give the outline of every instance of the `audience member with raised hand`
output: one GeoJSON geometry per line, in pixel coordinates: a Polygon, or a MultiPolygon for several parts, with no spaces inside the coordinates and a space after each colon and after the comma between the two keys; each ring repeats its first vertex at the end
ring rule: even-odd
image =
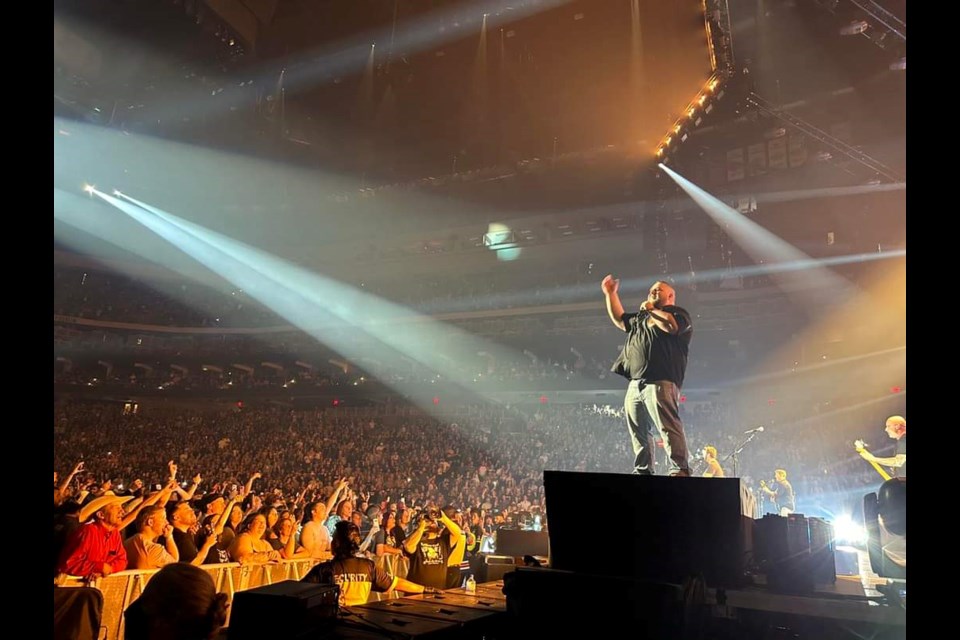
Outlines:
{"type": "Polygon", "coordinates": [[[240,500],[244,499],[247,495],[251,493],[254,481],[261,478],[262,476],[261,472],[257,471],[251,475],[247,482],[243,487],[242,493],[240,496],[240,500]]]}
{"type": "Polygon", "coordinates": [[[207,514],[201,524],[201,543],[206,545],[206,538],[212,535],[216,536],[217,540],[210,549],[203,564],[213,564],[230,562],[230,555],[229,550],[236,535],[233,529],[228,527],[228,516],[236,505],[236,496],[225,502],[223,496],[218,494],[209,494],[200,501],[201,508],[206,510],[207,514]]]}
{"type": "Polygon", "coordinates": [[[186,501],[192,500],[202,480],[201,474],[197,473],[193,478],[189,490],[185,490],[177,484],[174,490],[179,496],[181,500],[186,501]]]}
{"type": "Polygon", "coordinates": [[[54,472],[54,506],[62,504],[70,495],[70,485],[73,480],[84,468],[84,460],[79,460],[71,471],[58,486],[57,483],[57,471],[54,472]]]}
{"type": "Polygon", "coordinates": [[[142,510],[154,505],[165,506],[174,490],[175,480],[171,480],[165,487],[145,497],[134,498],[127,506],[120,525],[121,532],[135,522],[142,510]]]}
{"type": "Polygon", "coordinates": [[[462,532],[459,526],[442,511],[434,505],[428,505],[426,509],[421,513],[417,527],[404,542],[404,550],[410,558],[411,564],[408,576],[414,582],[439,589],[448,588],[448,568],[460,563],[458,559],[455,564],[454,550],[461,540],[462,532]]]}

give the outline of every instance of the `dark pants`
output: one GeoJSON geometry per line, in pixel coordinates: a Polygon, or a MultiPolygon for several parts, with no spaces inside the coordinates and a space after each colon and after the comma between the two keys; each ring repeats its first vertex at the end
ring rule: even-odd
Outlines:
{"type": "Polygon", "coordinates": [[[674,383],[667,381],[657,381],[642,385],[638,380],[631,380],[624,399],[625,414],[635,456],[633,474],[651,474],[655,473],[654,437],[657,433],[662,437],[666,454],[670,461],[668,473],[673,474],[682,471],[689,473],[686,440],[678,409],[679,397],[679,389],[674,383]]]}

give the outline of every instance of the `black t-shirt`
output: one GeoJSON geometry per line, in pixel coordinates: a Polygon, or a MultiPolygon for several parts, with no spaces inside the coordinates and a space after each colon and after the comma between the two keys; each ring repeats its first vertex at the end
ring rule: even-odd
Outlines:
{"type": "Polygon", "coordinates": [[[179,562],[191,563],[199,552],[195,542],[194,535],[188,532],[181,531],[181,529],[173,528],[173,538],[179,553],[179,562]]]}
{"type": "Polygon", "coordinates": [[[786,508],[792,511],[796,511],[795,500],[795,494],[790,482],[786,480],[780,481],[778,479],[777,483],[779,486],[777,490],[776,501],[778,508],[786,508]]]}
{"type": "MultiPolygon", "coordinates": [[[[906,433],[901,438],[897,440],[895,455],[902,455],[906,456],[906,433]]],[[[903,465],[895,469],[895,476],[906,478],[906,460],[903,465]]]]}
{"type": "Polygon", "coordinates": [[[321,563],[315,566],[301,581],[325,584],[335,584],[340,586],[340,605],[345,606],[352,606],[365,603],[368,599],[371,590],[381,592],[389,591],[394,586],[395,578],[391,576],[383,569],[376,567],[375,563],[368,559],[355,557],[337,559],[321,563]]]}
{"type": "MultiPolygon", "coordinates": [[[[228,563],[232,561],[229,553],[229,549],[235,537],[233,530],[229,527],[225,527],[218,540],[209,550],[203,564],[211,564],[228,563]]],[[[213,516],[207,516],[199,537],[198,543],[202,546],[208,535],[211,535],[213,528],[212,524],[213,520],[213,516]]]]}
{"type": "Polygon", "coordinates": [[[428,540],[426,537],[422,537],[414,554],[407,554],[410,558],[410,566],[407,579],[415,583],[438,589],[447,589],[447,564],[453,548],[449,536],[445,530],[439,537],[428,540]]]}
{"type": "Polygon", "coordinates": [[[684,379],[689,347],[692,336],[692,323],[688,312],[678,306],[668,305],[661,310],[672,314],[678,323],[679,330],[677,334],[669,334],[655,326],[648,326],[646,321],[649,315],[645,310],[639,313],[626,313],[621,317],[628,335],[620,355],[610,370],[630,380],[639,380],[645,383],[660,381],[669,381],[681,387],[684,379]]]}

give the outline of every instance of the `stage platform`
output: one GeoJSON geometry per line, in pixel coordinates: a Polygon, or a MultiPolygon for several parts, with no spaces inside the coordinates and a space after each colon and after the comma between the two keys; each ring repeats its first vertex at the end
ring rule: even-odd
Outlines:
{"type": "Polygon", "coordinates": [[[476,593],[467,593],[464,588],[449,589],[437,594],[425,594],[385,600],[346,608],[336,626],[325,638],[354,638],[381,637],[408,638],[474,640],[515,637],[511,634],[505,594],[503,592],[503,580],[478,584],[476,593]]]}

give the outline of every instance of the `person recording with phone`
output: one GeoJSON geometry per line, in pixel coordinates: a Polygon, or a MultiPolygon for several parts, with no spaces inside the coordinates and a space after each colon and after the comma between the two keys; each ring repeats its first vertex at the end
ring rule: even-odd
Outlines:
{"type": "Polygon", "coordinates": [[[459,564],[463,553],[454,553],[456,546],[463,543],[462,531],[455,521],[434,505],[430,505],[420,516],[416,527],[403,542],[404,551],[410,559],[410,567],[407,577],[411,582],[438,589],[449,588],[448,577],[448,568],[459,564]]]}

